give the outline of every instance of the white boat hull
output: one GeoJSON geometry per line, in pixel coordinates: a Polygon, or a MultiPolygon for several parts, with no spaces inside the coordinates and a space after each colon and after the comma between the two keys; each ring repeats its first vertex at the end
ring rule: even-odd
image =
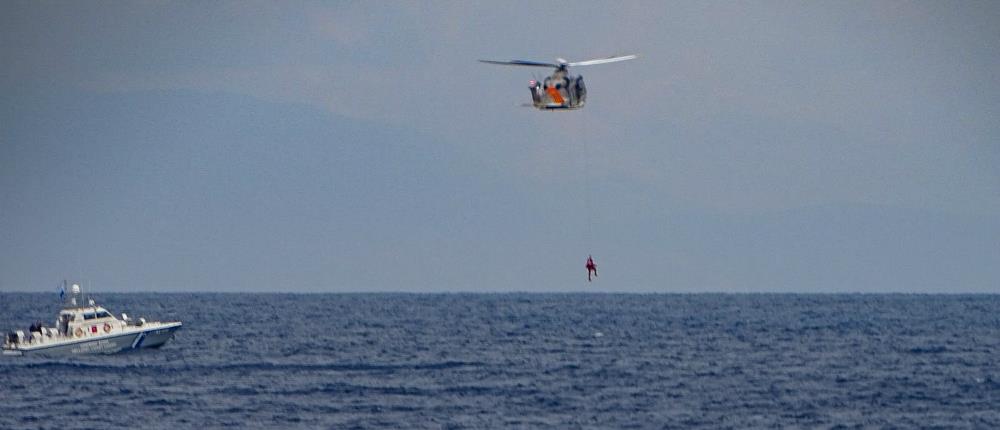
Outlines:
{"type": "Polygon", "coordinates": [[[130,327],[124,331],[112,333],[106,335],[60,341],[53,341],[36,344],[18,344],[11,348],[3,350],[3,355],[64,355],[87,354],[112,354],[124,351],[146,348],[156,348],[161,346],[173,337],[176,331],[183,327],[179,321],[172,323],[163,323],[140,327],[130,327]]]}

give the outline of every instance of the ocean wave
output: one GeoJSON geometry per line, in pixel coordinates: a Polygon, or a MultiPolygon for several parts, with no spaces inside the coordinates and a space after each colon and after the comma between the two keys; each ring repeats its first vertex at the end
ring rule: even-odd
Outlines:
{"type": "Polygon", "coordinates": [[[261,362],[218,364],[140,364],[136,363],[116,364],[79,362],[67,360],[57,361],[33,361],[21,363],[10,361],[0,364],[0,372],[24,370],[47,370],[77,372],[81,371],[96,372],[123,371],[146,372],[173,371],[192,371],[203,370],[228,372],[251,371],[301,372],[330,371],[348,372],[352,371],[371,372],[385,372],[419,370],[442,370],[481,367],[486,365],[480,362],[449,361],[426,363],[383,364],[369,363],[335,363],[325,364],[261,362]]]}

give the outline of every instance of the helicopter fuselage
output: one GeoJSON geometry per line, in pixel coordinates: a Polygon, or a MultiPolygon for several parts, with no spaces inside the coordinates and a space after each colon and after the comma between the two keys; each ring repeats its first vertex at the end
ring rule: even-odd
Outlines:
{"type": "Polygon", "coordinates": [[[586,101],[586,89],[582,75],[570,76],[564,68],[559,68],[551,76],[547,77],[541,82],[534,80],[529,81],[529,88],[532,98],[533,106],[541,110],[555,110],[578,109],[583,107],[586,101]]]}

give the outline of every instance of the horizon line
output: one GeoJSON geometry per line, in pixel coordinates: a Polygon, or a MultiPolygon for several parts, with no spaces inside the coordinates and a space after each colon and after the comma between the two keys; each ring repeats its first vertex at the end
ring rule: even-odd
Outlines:
{"type": "MultiPolygon", "coordinates": [[[[793,295],[936,295],[945,296],[968,295],[1000,295],[1000,291],[993,292],[973,291],[950,291],[946,292],[906,291],[782,291],[775,290],[741,291],[712,290],[702,291],[623,291],[553,290],[540,290],[536,291],[518,290],[490,290],[482,291],[460,290],[420,291],[386,290],[382,291],[308,291],[304,290],[282,291],[270,291],[190,290],[159,291],[111,290],[97,290],[86,294],[242,294],[265,295],[335,295],[339,294],[346,295],[380,294],[393,295],[504,295],[563,294],[622,295],[780,295],[788,294],[793,295]]],[[[58,292],[31,290],[0,290],[0,294],[51,294],[58,295],[58,292]]]]}

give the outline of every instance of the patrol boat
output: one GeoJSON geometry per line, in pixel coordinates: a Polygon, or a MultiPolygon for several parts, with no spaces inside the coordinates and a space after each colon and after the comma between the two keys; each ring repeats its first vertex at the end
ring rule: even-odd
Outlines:
{"type": "Polygon", "coordinates": [[[71,294],[57,318],[55,327],[45,327],[40,323],[32,324],[27,334],[20,330],[9,333],[6,337],[2,349],[2,354],[15,356],[28,355],[107,354],[142,348],[158,348],[171,339],[182,326],[182,322],[149,322],[142,318],[133,320],[123,313],[120,320],[104,308],[95,304],[93,300],[89,300],[86,306],[78,304],[83,302],[80,286],[74,283],[71,288],[71,294]]]}

